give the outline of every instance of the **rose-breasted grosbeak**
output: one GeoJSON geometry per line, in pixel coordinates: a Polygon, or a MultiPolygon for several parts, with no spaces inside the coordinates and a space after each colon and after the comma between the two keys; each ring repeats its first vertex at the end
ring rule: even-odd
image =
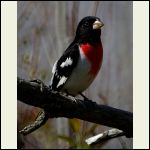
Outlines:
{"type": "Polygon", "coordinates": [[[79,94],[85,90],[88,88],[88,87],[92,82],[96,76],[101,66],[102,62],[103,54],[103,50],[100,35],[101,37],[101,28],[103,24],[98,17],[90,16],[83,18],[79,23],[77,28],[75,37],[73,41],[66,50],[60,58],[60,59],[56,61],[54,65],[52,70],[53,76],[52,75],[50,86],[52,90],[64,92],[69,94],[75,96],[79,94]]]}

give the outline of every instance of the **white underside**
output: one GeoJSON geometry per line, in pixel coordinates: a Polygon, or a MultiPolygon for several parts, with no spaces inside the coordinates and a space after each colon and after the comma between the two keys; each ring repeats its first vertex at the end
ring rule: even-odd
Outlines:
{"type": "Polygon", "coordinates": [[[94,76],[90,74],[89,73],[91,66],[85,57],[85,56],[80,49],[80,56],[77,66],[73,71],[71,75],[67,81],[66,82],[63,88],[62,89],[62,93],[63,91],[66,92],[66,90],[69,94],[74,95],[74,96],[79,94],[79,92],[82,92],[87,89],[90,84],[91,84],[94,79],[94,76]]]}

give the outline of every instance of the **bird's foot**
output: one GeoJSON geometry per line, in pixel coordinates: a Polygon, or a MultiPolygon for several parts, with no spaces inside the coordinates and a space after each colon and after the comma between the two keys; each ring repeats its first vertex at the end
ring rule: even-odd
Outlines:
{"type": "Polygon", "coordinates": [[[80,92],[79,95],[81,95],[84,99],[85,100],[89,100],[87,97],[80,92]]]}
{"type": "Polygon", "coordinates": [[[73,95],[69,94],[67,90],[65,90],[65,95],[70,98],[73,102],[77,103],[77,101],[75,97],[73,95]]]}
{"type": "Polygon", "coordinates": [[[77,99],[74,97],[70,95],[71,100],[76,103],[77,103],[77,99]]]}

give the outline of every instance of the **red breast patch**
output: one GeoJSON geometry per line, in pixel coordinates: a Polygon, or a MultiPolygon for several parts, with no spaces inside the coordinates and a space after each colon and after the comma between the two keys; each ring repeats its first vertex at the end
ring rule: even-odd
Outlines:
{"type": "Polygon", "coordinates": [[[83,52],[88,60],[91,64],[91,68],[90,73],[94,74],[95,75],[97,74],[101,66],[102,62],[103,54],[103,50],[101,42],[99,43],[98,44],[94,46],[87,43],[85,44],[81,44],[80,46],[83,52]]]}

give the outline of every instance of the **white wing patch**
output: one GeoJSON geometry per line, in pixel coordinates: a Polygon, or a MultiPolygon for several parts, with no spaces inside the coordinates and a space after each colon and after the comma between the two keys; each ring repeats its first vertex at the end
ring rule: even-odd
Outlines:
{"type": "Polygon", "coordinates": [[[57,73],[56,70],[56,66],[58,61],[56,61],[53,66],[52,70],[52,74],[53,74],[50,81],[50,85],[52,85],[53,80],[55,72],[57,73]]]}
{"type": "Polygon", "coordinates": [[[54,74],[56,70],[56,66],[58,61],[56,61],[53,66],[52,71],[53,75],[54,74]]]}
{"type": "Polygon", "coordinates": [[[72,63],[73,63],[71,58],[70,57],[66,59],[66,61],[61,64],[60,67],[63,68],[66,66],[72,65],[72,63]]]}
{"type": "Polygon", "coordinates": [[[62,76],[57,86],[57,88],[61,85],[65,83],[67,79],[65,76],[62,76]]]}

